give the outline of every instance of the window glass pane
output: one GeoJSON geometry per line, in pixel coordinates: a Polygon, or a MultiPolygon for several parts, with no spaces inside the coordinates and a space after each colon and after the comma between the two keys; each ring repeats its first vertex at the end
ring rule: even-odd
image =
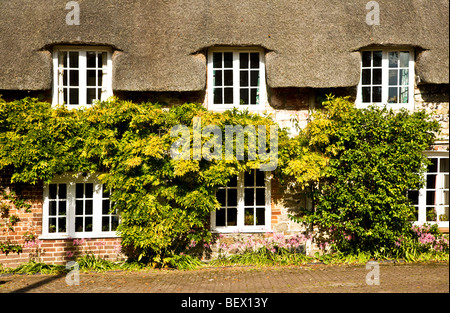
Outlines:
{"type": "Polygon", "coordinates": [[[400,85],[408,85],[409,83],[409,70],[407,69],[401,69],[400,72],[400,85]]]}
{"type": "Polygon", "coordinates": [[[72,52],[74,51],[70,52],[69,53],[69,66],[72,68],[78,68],[79,66],[78,59],[79,53],[77,52],[72,52]]]}
{"type": "Polygon", "coordinates": [[[370,103],[371,101],[371,94],[370,92],[371,88],[369,87],[362,87],[362,102],[365,103],[370,103]]]}
{"type": "Polygon", "coordinates": [[[87,73],[87,86],[96,86],[96,70],[88,70],[87,73]]]}
{"type": "Polygon", "coordinates": [[[92,221],[92,217],[86,217],[85,220],[85,231],[87,232],[91,232],[93,228],[92,221]]]}
{"type": "Polygon", "coordinates": [[[231,68],[233,67],[232,62],[233,64],[233,53],[231,52],[225,52],[224,55],[224,67],[227,68],[231,68]]]}
{"type": "Polygon", "coordinates": [[[102,70],[98,70],[97,73],[97,86],[103,86],[103,72],[102,70]]]}
{"type": "Polygon", "coordinates": [[[69,83],[70,86],[79,86],[79,71],[77,70],[70,70],[69,74],[70,78],[69,83]]]}
{"type": "Polygon", "coordinates": [[[381,102],[382,100],[382,87],[374,87],[372,88],[373,92],[373,96],[372,94],[373,100],[372,98],[373,102],[381,102]]]}
{"type": "Polygon", "coordinates": [[[227,205],[230,206],[237,206],[237,189],[228,189],[228,201],[227,205]]]}
{"type": "Polygon", "coordinates": [[[110,191],[107,187],[106,189],[106,185],[103,184],[102,187],[102,197],[105,198],[109,198],[110,196],[110,191]]]}
{"type": "Polygon", "coordinates": [[[388,55],[389,63],[389,67],[392,68],[397,68],[398,66],[398,52],[389,52],[388,55]]]}
{"type": "Polygon", "coordinates": [[[259,71],[251,71],[251,83],[250,85],[254,87],[260,86],[259,85],[259,71]]]}
{"type": "Polygon", "coordinates": [[[110,231],[110,217],[108,216],[103,216],[102,219],[102,231],[110,231]]]}
{"type": "Polygon", "coordinates": [[[373,54],[373,67],[381,67],[382,65],[382,51],[374,51],[373,54]]]}
{"type": "MultiPolygon", "coordinates": [[[[89,51],[86,53],[87,63],[87,67],[91,68],[95,68],[97,66],[96,62],[97,60],[97,56],[96,52],[89,51]]],[[[100,62],[99,64],[101,64],[100,62]]]]}
{"type": "Polygon", "coordinates": [[[233,102],[233,88],[224,88],[224,103],[227,104],[232,104],[233,102]]]}
{"type": "Polygon", "coordinates": [[[397,87],[389,87],[388,96],[388,103],[398,103],[397,92],[397,87]]]}
{"type": "Polygon", "coordinates": [[[408,103],[409,101],[409,88],[407,87],[401,87],[400,90],[400,103],[408,103]]]}
{"type": "Polygon", "coordinates": [[[66,219],[65,217],[62,217],[58,218],[58,232],[66,232],[66,219]]]}
{"type": "Polygon", "coordinates": [[[243,105],[248,105],[249,103],[249,89],[243,88],[244,89],[240,89],[240,104],[243,105]]]}
{"type": "Polygon", "coordinates": [[[75,203],[75,215],[83,215],[84,210],[83,209],[83,200],[76,200],[75,203]]]}
{"type": "Polygon", "coordinates": [[[222,71],[220,70],[215,70],[213,73],[214,86],[222,86],[222,71]]]}
{"type": "Polygon", "coordinates": [[[57,202],[55,201],[50,201],[49,204],[49,214],[50,216],[54,216],[57,215],[57,202]]]}
{"type": "Polygon", "coordinates": [[[255,68],[259,68],[259,53],[250,53],[250,68],[254,69],[255,68]]]}
{"type": "Polygon", "coordinates": [[[435,174],[428,174],[426,178],[427,182],[426,183],[426,188],[429,189],[435,189],[436,187],[436,179],[437,175],[435,174]]]}
{"type": "Polygon", "coordinates": [[[103,199],[105,200],[102,200],[102,214],[107,215],[105,214],[109,214],[110,208],[110,202],[111,201],[103,199]]]}
{"type": "Polygon", "coordinates": [[[62,216],[66,215],[66,201],[59,201],[59,210],[58,215],[62,216]]]}
{"type": "Polygon", "coordinates": [[[63,86],[67,86],[68,76],[68,70],[64,70],[63,73],[63,86]]]}
{"type": "Polygon", "coordinates": [[[96,89],[94,88],[87,88],[86,99],[86,103],[89,104],[93,104],[93,101],[96,100],[97,100],[96,91],[96,89]]]}
{"type": "Polygon", "coordinates": [[[112,219],[111,224],[111,231],[116,231],[118,227],[119,223],[119,219],[118,216],[112,216],[111,219],[112,219]]]}
{"type": "Polygon", "coordinates": [[[78,232],[82,232],[83,230],[83,217],[76,217],[75,220],[75,231],[78,232]]]}
{"type": "Polygon", "coordinates": [[[371,70],[369,69],[363,69],[362,72],[362,84],[365,85],[370,85],[371,83],[371,70]]]}
{"type": "Polygon", "coordinates": [[[222,208],[216,211],[216,226],[226,226],[225,221],[225,217],[226,209],[222,208]]]}
{"type": "Polygon", "coordinates": [[[88,198],[92,198],[93,196],[93,184],[91,183],[86,183],[85,186],[85,197],[88,198]]]}
{"type": "Polygon", "coordinates": [[[240,71],[240,85],[241,87],[245,87],[249,86],[248,71],[240,71]]]}
{"type": "Polygon", "coordinates": [[[436,204],[435,201],[435,191],[427,191],[426,194],[426,205],[432,205],[436,204]]]}
{"type": "Polygon", "coordinates": [[[253,170],[249,172],[245,172],[244,181],[245,186],[248,187],[254,186],[254,170],[253,170]]]}
{"type": "Polygon", "coordinates": [[[222,89],[220,88],[214,88],[214,104],[221,104],[223,103],[222,96],[222,89]]]}
{"type": "Polygon", "coordinates": [[[51,233],[55,233],[56,231],[56,218],[49,218],[49,227],[48,232],[51,233]]]}
{"type": "Polygon", "coordinates": [[[68,90],[69,89],[65,88],[63,90],[63,96],[64,100],[63,100],[66,105],[68,102],[68,90]]]}
{"type": "Polygon", "coordinates": [[[216,68],[221,68],[222,66],[222,53],[213,53],[213,67],[216,68]]]}
{"type": "Polygon", "coordinates": [[[256,186],[265,186],[265,172],[263,171],[256,170],[256,186]]]}
{"type": "Polygon", "coordinates": [[[56,199],[57,191],[57,185],[55,184],[50,184],[49,187],[49,199],[56,199]]]}
{"type": "Polygon", "coordinates": [[[246,208],[245,210],[244,221],[244,225],[254,225],[254,209],[252,208],[246,208]]]}
{"type": "Polygon", "coordinates": [[[433,221],[433,222],[437,220],[437,216],[436,213],[435,208],[427,208],[426,211],[426,220],[429,221],[433,221]]]}
{"type": "Polygon", "coordinates": [[[237,209],[235,208],[228,208],[227,211],[227,226],[236,226],[237,224],[237,209]]]}
{"type": "Polygon", "coordinates": [[[431,164],[428,166],[427,171],[427,172],[431,173],[430,172],[436,173],[437,171],[438,159],[436,158],[430,158],[431,164]]]}
{"type": "Polygon", "coordinates": [[[66,184],[59,184],[58,187],[59,187],[58,190],[58,198],[61,199],[66,199],[67,195],[67,188],[66,184]]]}
{"type": "Polygon", "coordinates": [[[262,207],[254,209],[256,210],[256,225],[265,225],[265,208],[263,207],[262,207]]]}
{"type": "Polygon", "coordinates": [[[244,191],[244,205],[247,206],[254,206],[254,189],[252,188],[246,188],[244,191]]]}
{"type": "Polygon", "coordinates": [[[92,215],[93,211],[93,200],[85,200],[85,214],[88,215],[92,215]]]}
{"type": "Polygon", "coordinates": [[[76,88],[70,88],[69,91],[69,104],[74,105],[78,105],[79,103],[79,90],[76,88]]]}
{"type": "Polygon", "coordinates": [[[76,198],[83,198],[84,194],[84,184],[78,183],[76,185],[76,198]]]}
{"type": "Polygon", "coordinates": [[[449,158],[441,158],[440,161],[440,172],[444,172],[448,173],[449,171],[449,158]]]}
{"type": "Polygon", "coordinates": [[[256,205],[265,205],[265,188],[257,188],[256,191],[256,205]]]}
{"type": "Polygon", "coordinates": [[[362,66],[365,67],[371,67],[372,52],[370,51],[363,51],[362,54],[362,66]]]}
{"type": "Polygon", "coordinates": [[[249,57],[248,53],[240,53],[239,60],[240,58],[240,68],[243,69],[248,69],[249,65],[248,66],[249,61],[249,57]]]}
{"type": "Polygon", "coordinates": [[[396,70],[389,70],[389,85],[397,85],[398,83],[398,71],[396,70]]]}
{"type": "Polygon", "coordinates": [[[216,193],[216,197],[218,201],[221,205],[223,208],[226,204],[226,190],[224,189],[218,189],[216,193]]]}
{"type": "Polygon", "coordinates": [[[409,52],[400,52],[400,67],[408,67],[409,65],[409,52]]]}
{"type": "Polygon", "coordinates": [[[250,105],[251,103],[253,105],[258,104],[258,90],[254,88],[253,87],[250,91],[250,105]]]}
{"type": "Polygon", "coordinates": [[[233,86],[233,71],[231,70],[225,70],[224,73],[224,86],[233,86]]]}
{"type": "Polygon", "coordinates": [[[372,72],[373,76],[372,80],[372,84],[379,85],[381,85],[382,81],[382,70],[380,69],[374,69],[372,72]]]}

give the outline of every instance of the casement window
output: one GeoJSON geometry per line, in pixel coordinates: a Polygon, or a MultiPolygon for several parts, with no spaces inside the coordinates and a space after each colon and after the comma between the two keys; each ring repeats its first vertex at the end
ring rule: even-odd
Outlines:
{"type": "Polygon", "coordinates": [[[116,230],[119,223],[119,217],[117,213],[110,210],[114,210],[109,198],[110,192],[94,177],[82,177],[74,178],[66,176],[55,179],[49,184],[44,187],[43,233],[43,238],[86,238],[117,237],[116,230]]]}
{"type": "Polygon", "coordinates": [[[221,205],[221,209],[214,211],[211,215],[211,227],[213,231],[222,232],[265,232],[270,231],[270,221],[271,217],[270,202],[270,181],[266,176],[265,172],[257,170],[252,170],[251,172],[241,173],[229,182],[227,186],[219,188],[216,194],[217,199],[221,205]]]}
{"type": "Polygon", "coordinates": [[[427,223],[431,224],[436,223],[441,227],[449,228],[449,162],[448,153],[443,153],[435,152],[428,155],[429,158],[432,164],[428,166],[425,175],[426,184],[421,190],[409,191],[408,196],[411,202],[416,207],[416,215],[415,222],[420,225],[427,223]]]}
{"type": "Polygon", "coordinates": [[[226,110],[234,107],[243,108],[247,108],[250,110],[260,110],[264,109],[266,98],[265,73],[264,53],[262,49],[225,48],[223,49],[215,48],[209,50],[208,57],[208,108],[215,110],[226,110]]]}
{"type": "Polygon", "coordinates": [[[80,47],[72,46],[70,47],[55,47],[53,54],[54,83],[53,86],[53,105],[66,104],[69,108],[92,105],[95,100],[105,100],[112,95],[112,85],[111,80],[112,66],[111,53],[110,49],[103,47],[80,47]]]}
{"type": "Polygon", "coordinates": [[[403,49],[397,50],[374,50],[361,52],[361,74],[356,103],[358,107],[366,107],[372,104],[377,104],[386,105],[391,108],[413,108],[414,98],[414,54],[413,50],[403,49]]]}

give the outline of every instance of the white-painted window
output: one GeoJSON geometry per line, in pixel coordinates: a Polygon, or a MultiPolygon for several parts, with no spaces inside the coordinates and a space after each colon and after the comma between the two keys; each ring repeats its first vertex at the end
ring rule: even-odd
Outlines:
{"type": "Polygon", "coordinates": [[[92,105],[95,100],[105,100],[112,95],[112,79],[111,81],[112,66],[111,53],[110,49],[103,47],[86,47],[68,46],[66,47],[56,47],[53,52],[54,83],[53,86],[53,105],[66,104],[69,108],[92,105]]]}
{"type": "Polygon", "coordinates": [[[404,49],[392,50],[391,49],[385,50],[369,50],[361,52],[361,72],[356,101],[357,106],[362,108],[373,104],[382,105],[386,105],[390,108],[397,109],[402,108],[413,109],[414,99],[414,54],[413,50],[404,49]]]}
{"type": "Polygon", "coordinates": [[[215,48],[209,50],[208,57],[208,108],[214,110],[226,110],[234,107],[243,108],[247,108],[250,110],[263,110],[265,105],[266,97],[265,71],[264,54],[263,49],[225,48],[215,48]]]}
{"type": "Polygon", "coordinates": [[[416,216],[415,220],[417,224],[421,225],[425,223],[433,224],[436,223],[441,227],[449,227],[449,157],[448,152],[431,152],[427,155],[432,164],[427,169],[425,176],[426,183],[422,189],[408,192],[408,196],[411,202],[416,207],[416,216]]]}
{"type": "Polygon", "coordinates": [[[75,178],[67,174],[54,179],[52,182],[44,187],[43,229],[42,234],[42,238],[88,238],[117,237],[116,230],[119,223],[119,216],[114,210],[109,198],[109,190],[105,189],[105,186],[95,177],[79,175],[75,178]]]}
{"type": "Polygon", "coordinates": [[[236,177],[230,181],[226,187],[219,188],[216,194],[217,199],[221,205],[221,209],[214,211],[211,215],[211,226],[213,231],[222,232],[265,232],[270,231],[271,223],[270,194],[270,180],[263,171],[253,170],[251,172],[241,173],[236,177]]]}

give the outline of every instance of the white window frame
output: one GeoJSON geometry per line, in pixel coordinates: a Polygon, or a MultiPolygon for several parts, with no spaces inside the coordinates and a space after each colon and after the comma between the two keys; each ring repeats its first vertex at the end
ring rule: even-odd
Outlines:
{"type": "Polygon", "coordinates": [[[209,49],[208,53],[207,72],[207,101],[208,109],[219,112],[235,108],[243,109],[247,109],[250,111],[263,111],[265,108],[267,100],[266,81],[265,56],[264,50],[260,48],[232,47],[215,47],[209,49]],[[240,82],[239,53],[259,53],[259,103],[256,105],[240,105],[240,82]],[[213,53],[218,52],[223,53],[228,52],[233,54],[233,104],[214,104],[214,86],[213,77],[214,79],[213,70],[214,72],[213,63],[213,53]]]}
{"type": "Polygon", "coordinates": [[[52,102],[53,106],[64,104],[63,79],[63,72],[59,62],[59,52],[78,52],[79,54],[78,62],[79,78],[79,105],[68,105],[69,108],[89,107],[93,104],[86,103],[87,85],[87,62],[86,58],[87,52],[107,52],[107,57],[106,66],[102,66],[102,87],[101,98],[97,100],[105,101],[113,95],[112,86],[112,52],[110,48],[102,46],[55,46],[53,50],[53,98],[52,102]]]}
{"type": "MultiPolygon", "coordinates": [[[[235,233],[239,232],[246,233],[251,233],[272,232],[271,225],[271,176],[269,172],[265,172],[264,182],[265,180],[265,205],[264,203],[265,210],[264,214],[265,221],[265,225],[245,225],[245,214],[244,191],[245,187],[244,184],[245,176],[245,172],[241,172],[237,178],[237,226],[216,226],[216,210],[211,212],[210,219],[211,231],[215,233],[235,233]]],[[[224,190],[229,187],[223,187],[224,190]]],[[[236,188],[235,186],[230,188],[236,188]]]]}
{"type": "Polygon", "coordinates": [[[97,175],[89,175],[76,174],[76,175],[67,173],[56,177],[52,180],[51,184],[66,184],[67,188],[66,221],[66,232],[57,232],[53,233],[49,232],[49,184],[44,185],[43,196],[43,211],[42,234],[39,238],[44,239],[56,239],[79,238],[116,238],[120,237],[116,231],[102,231],[102,203],[103,197],[102,188],[102,184],[97,177],[97,175]],[[93,210],[92,215],[93,219],[92,227],[92,231],[88,232],[75,232],[75,189],[77,183],[91,183],[94,185],[93,200],[93,210]]]}
{"type": "MultiPolygon", "coordinates": [[[[433,206],[445,210],[446,206],[448,211],[449,204],[444,204],[444,191],[449,191],[449,187],[445,188],[445,176],[450,174],[447,172],[438,172],[436,177],[436,188],[427,189],[426,182],[424,187],[419,190],[418,205],[414,205],[418,210],[418,220],[412,223],[416,225],[431,224],[438,224],[438,227],[443,228],[449,228],[449,221],[439,221],[439,212],[437,212],[437,221],[427,221],[427,207],[433,206]],[[431,189],[441,190],[443,192],[435,194],[436,198],[435,199],[436,204],[431,205],[427,205],[426,200],[426,192],[431,189]]],[[[440,159],[449,158],[449,152],[429,151],[424,152],[428,158],[435,158],[440,159]]],[[[425,179],[426,181],[427,174],[425,172],[425,179]]],[[[439,166],[440,162],[438,165],[438,171],[439,171],[439,166]]]]}
{"type": "Polygon", "coordinates": [[[360,55],[360,79],[358,84],[356,102],[357,108],[366,108],[372,105],[386,105],[387,108],[398,109],[404,108],[411,111],[414,109],[414,98],[415,76],[415,58],[414,49],[410,48],[395,47],[391,48],[383,48],[362,49],[360,55]],[[389,65],[388,52],[409,52],[408,73],[409,73],[408,80],[408,103],[388,103],[389,81],[389,65]],[[362,53],[364,51],[382,51],[382,63],[381,67],[382,71],[382,79],[381,88],[382,92],[381,97],[381,102],[367,103],[362,103],[362,80],[363,62],[362,53]]]}

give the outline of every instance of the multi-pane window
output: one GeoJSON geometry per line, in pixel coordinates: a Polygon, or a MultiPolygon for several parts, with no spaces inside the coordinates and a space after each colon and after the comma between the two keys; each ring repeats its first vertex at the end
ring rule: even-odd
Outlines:
{"type": "Polygon", "coordinates": [[[55,182],[45,186],[44,191],[44,208],[43,231],[44,237],[54,238],[59,237],[80,237],[84,238],[105,237],[113,237],[117,236],[116,231],[119,224],[119,216],[115,211],[109,197],[109,191],[95,179],[86,180],[81,178],[74,181],[66,179],[56,179],[55,182]]]}
{"type": "Polygon", "coordinates": [[[371,51],[362,51],[361,56],[361,78],[358,90],[357,103],[362,105],[379,104],[387,104],[396,107],[406,106],[413,103],[413,76],[414,65],[413,58],[413,52],[408,50],[400,50],[396,51],[392,50],[375,50],[371,51]]]}
{"type": "Polygon", "coordinates": [[[217,199],[221,205],[221,208],[213,213],[211,217],[211,222],[213,230],[220,231],[268,231],[270,228],[270,204],[268,203],[270,188],[270,183],[265,177],[265,172],[257,170],[253,170],[250,172],[242,173],[230,181],[227,186],[219,188],[216,194],[217,199]]]}
{"type": "Polygon", "coordinates": [[[109,50],[105,48],[94,47],[90,48],[70,47],[55,48],[54,55],[54,83],[53,104],[65,104],[71,107],[82,105],[91,105],[96,100],[103,100],[112,95],[111,86],[111,58],[109,50]]]}
{"type": "Polygon", "coordinates": [[[265,75],[264,56],[261,50],[220,50],[214,49],[209,52],[208,75],[208,93],[209,103],[212,108],[225,109],[232,107],[238,107],[259,108],[264,105],[265,93],[265,75]]]}
{"type": "Polygon", "coordinates": [[[444,227],[448,227],[449,215],[449,160],[448,156],[430,156],[431,165],[429,165],[425,174],[425,178],[426,182],[424,187],[420,190],[413,190],[408,192],[408,196],[412,203],[416,209],[416,220],[419,224],[428,223],[438,223],[439,226],[444,227]]]}

